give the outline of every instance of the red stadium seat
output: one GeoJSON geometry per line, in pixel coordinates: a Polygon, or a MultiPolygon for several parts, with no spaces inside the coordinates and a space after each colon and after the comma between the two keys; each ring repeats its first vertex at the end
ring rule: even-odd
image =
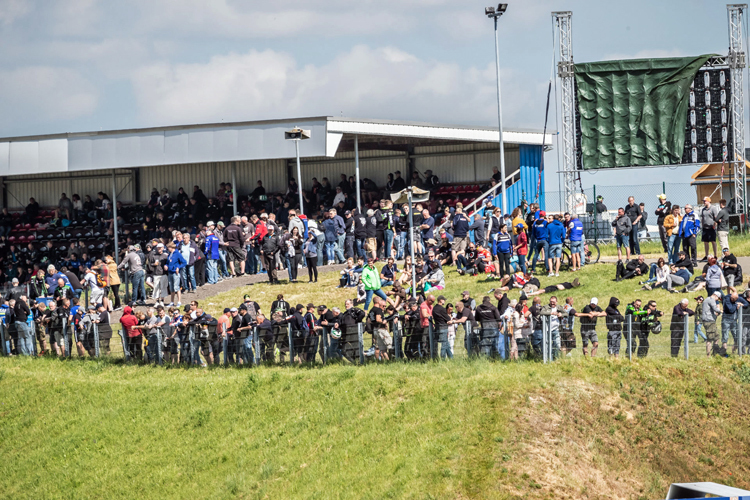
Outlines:
{"type": "Polygon", "coordinates": [[[20,235],[18,238],[18,242],[21,243],[25,243],[27,240],[27,236],[25,235],[20,235]]]}
{"type": "Polygon", "coordinates": [[[8,241],[12,243],[16,241],[16,237],[11,235],[8,239],[8,241]]]}
{"type": "Polygon", "coordinates": [[[31,242],[35,240],[36,238],[37,237],[33,234],[32,234],[27,237],[27,241],[31,242]]]}

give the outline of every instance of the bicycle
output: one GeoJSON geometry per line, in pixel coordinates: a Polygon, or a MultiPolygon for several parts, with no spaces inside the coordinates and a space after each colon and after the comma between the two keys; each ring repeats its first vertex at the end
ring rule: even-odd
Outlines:
{"type": "MultiPolygon", "coordinates": [[[[600,251],[598,246],[595,242],[584,241],[584,245],[585,265],[598,263],[600,256],[600,251]]],[[[571,268],[571,254],[570,243],[567,239],[563,244],[563,248],[560,268],[566,270],[571,268]]]]}

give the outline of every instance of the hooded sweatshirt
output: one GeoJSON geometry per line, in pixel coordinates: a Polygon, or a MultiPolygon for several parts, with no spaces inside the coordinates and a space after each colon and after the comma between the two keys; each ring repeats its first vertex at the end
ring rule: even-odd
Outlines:
{"type": "Polygon", "coordinates": [[[123,315],[120,320],[120,322],[125,332],[128,337],[135,337],[140,335],[140,330],[134,329],[132,327],[138,325],[138,320],[133,314],[132,308],[129,306],[125,306],[123,310],[123,315]]]}
{"type": "Polygon", "coordinates": [[[624,318],[617,308],[620,303],[619,299],[615,297],[611,297],[608,307],[605,309],[606,317],[606,324],[608,331],[621,331],[624,322],[624,318]]]}

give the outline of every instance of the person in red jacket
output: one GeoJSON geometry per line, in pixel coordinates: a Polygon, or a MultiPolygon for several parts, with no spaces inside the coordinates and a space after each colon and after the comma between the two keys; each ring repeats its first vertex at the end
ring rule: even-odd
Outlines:
{"type": "Polygon", "coordinates": [[[123,315],[120,320],[125,335],[128,339],[128,349],[130,357],[137,357],[139,360],[142,350],[142,334],[140,330],[134,327],[140,322],[133,313],[131,306],[125,306],[123,310],[123,315]]]}

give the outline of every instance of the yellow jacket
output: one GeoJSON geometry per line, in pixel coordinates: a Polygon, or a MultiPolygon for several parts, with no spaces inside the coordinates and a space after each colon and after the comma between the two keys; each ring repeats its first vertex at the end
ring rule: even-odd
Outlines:
{"type": "Polygon", "coordinates": [[[518,234],[518,230],[516,227],[519,223],[524,225],[523,226],[524,230],[528,230],[528,227],[523,218],[519,217],[517,217],[512,221],[513,229],[512,234],[516,235],[518,234]]]}
{"type": "Polygon", "coordinates": [[[663,225],[666,231],[668,237],[672,235],[673,230],[679,226],[681,219],[680,215],[676,217],[672,214],[668,214],[670,215],[665,216],[664,220],[663,225]]]}

